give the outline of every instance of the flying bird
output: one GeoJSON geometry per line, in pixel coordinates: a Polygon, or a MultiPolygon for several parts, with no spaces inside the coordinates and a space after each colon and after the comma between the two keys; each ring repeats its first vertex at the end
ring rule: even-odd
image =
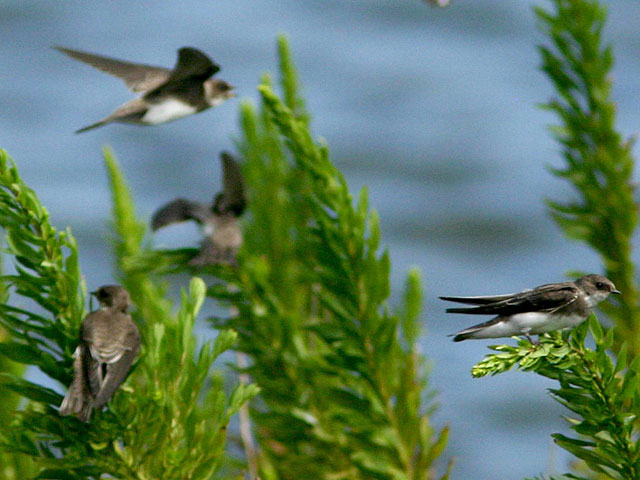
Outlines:
{"type": "Polygon", "coordinates": [[[493,296],[461,297],[438,297],[443,300],[473,305],[472,307],[448,308],[446,313],[455,313],[485,315],[496,315],[491,320],[462,330],[453,335],[456,342],[469,339],[478,339],[508,337],[521,335],[526,336],[545,333],[550,331],[574,327],[586,320],[598,303],[604,300],[611,294],[620,294],[611,280],[601,275],[591,274],[579,278],[574,282],[567,282],[547,284],[517,293],[493,296]]]}
{"type": "Polygon", "coordinates": [[[97,298],[101,306],[99,310],[89,313],[82,322],[79,345],[74,354],[74,378],[60,407],[60,415],[76,415],[80,420],[88,422],[93,408],[101,408],[107,403],[124,380],[140,349],[140,335],[137,327],[127,312],[130,305],[130,295],[123,287],[115,285],[106,285],[91,293],[97,298]]]}
{"type": "Polygon", "coordinates": [[[153,232],[170,224],[192,220],[201,225],[205,235],[198,255],[188,263],[193,266],[201,266],[221,263],[236,264],[236,254],[243,241],[242,231],[238,219],[246,207],[246,197],[243,177],[238,163],[228,152],[222,152],[221,157],[223,173],[223,190],[214,197],[212,204],[205,204],[180,198],[174,200],[160,208],[153,214],[151,225],[153,232]]]}
{"type": "Polygon", "coordinates": [[[233,87],[224,81],[213,77],[221,68],[202,52],[192,47],[179,48],[177,62],[173,70],[165,68],[133,63],[62,47],[53,47],[67,55],[123,80],[129,89],[140,96],[124,104],[102,120],[80,129],[75,132],[80,133],[114,122],[142,125],[154,125],[172,121],[207,109],[219,105],[225,100],[233,96],[233,87]]]}

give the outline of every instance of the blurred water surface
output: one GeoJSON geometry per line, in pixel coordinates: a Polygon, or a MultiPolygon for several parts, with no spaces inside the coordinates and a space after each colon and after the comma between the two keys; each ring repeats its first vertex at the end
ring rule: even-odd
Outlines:
{"type": "MultiPolygon", "coordinates": [[[[100,148],[107,143],[115,149],[136,196],[139,211],[147,217],[159,205],[178,195],[206,201],[220,181],[216,154],[231,147],[237,131],[237,100],[172,124],[149,128],[113,125],[78,136],[73,131],[104,116],[131,96],[119,80],[67,58],[49,47],[60,45],[156,65],[173,66],[178,47],[190,44],[204,50],[223,67],[220,76],[236,86],[240,97],[257,99],[256,86],[261,73],[275,70],[275,37],[278,32],[288,32],[317,135],[326,138],[334,159],[355,191],[367,184],[372,204],[380,212],[384,241],[390,248],[393,266],[394,301],[398,299],[407,269],[414,264],[423,270],[427,297],[422,348],[432,362],[431,387],[439,391],[436,425],[451,424],[451,440],[443,458],[457,457],[452,479],[514,479],[567,469],[568,456],[552,447],[549,433],[566,430],[561,409],[545,392],[553,384],[529,374],[511,373],[483,380],[472,380],[468,369],[486,353],[486,341],[453,344],[445,335],[470,324],[474,320],[446,315],[437,295],[504,293],[563,279],[567,270],[601,271],[598,258],[583,246],[567,241],[545,213],[543,198],[568,199],[574,192],[547,172],[547,165],[560,165],[558,150],[545,129],[554,118],[535,107],[553,93],[538,67],[536,44],[543,40],[536,30],[530,2],[458,1],[446,9],[436,10],[417,0],[276,0],[113,2],[54,1],[0,1],[0,145],[14,157],[26,181],[37,191],[58,226],[70,225],[80,244],[82,268],[90,287],[113,281],[108,244],[109,196],[100,148]]],[[[616,59],[614,96],[618,102],[619,126],[625,136],[635,133],[640,123],[639,92],[640,2],[621,0],[611,4],[607,38],[615,44],[616,59]]],[[[172,246],[196,243],[194,226],[177,226],[157,234],[155,243],[172,246]]]]}

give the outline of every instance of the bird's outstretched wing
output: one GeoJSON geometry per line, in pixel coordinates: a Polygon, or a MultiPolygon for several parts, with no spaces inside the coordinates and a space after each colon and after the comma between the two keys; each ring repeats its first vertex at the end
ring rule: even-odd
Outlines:
{"type": "Polygon", "coordinates": [[[192,78],[203,81],[209,78],[219,71],[220,67],[216,64],[206,55],[202,52],[192,47],[184,47],[179,49],[178,54],[178,60],[170,77],[168,82],[181,81],[192,78]]]}
{"type": "Polygon", "coordinates": [[[222,198],[218,206],[221,213],[233,212],[237,216],[242,214],[246,207],[246,195],[244,181],[240,166],[233,156],[227,152],[222,152],[221,157],[223,172],[223,187],[222,198]]]}
{"type": "Polygon", "coordinates": [[[212,214],[209,206],[201,203],[187,200],[182,198],[178,198],[170,202],[157,210],[153,215],[151,225],[154,231],[167,225],[189,220],[193,220],[201,224],[205,223],[206,219],[212,214]]]}
{"type": "Polygon", "coordinates": [[[157,99],[179,93],[182,96],[196,99],[202,97],[204,94],[203,82],[219,71],[220,67],[209,59],[205,54],[194,48],[188,47],[180,48],[178,59],[175,67],[167,81],[145,94],[144,99],[150,102],[155,102],[157,99]]]}
{"type": "Polygon", "coordinates": [[[475,305],[475,307],[453,308],[446,309],[447,313],[482,314],[488,314],[504,316],[533,311],[546,312],[550,313],[559,310],[576,301],[579,293],[578,288],[570,282],[545,285],[514,294],[483,297],[438,297],[444,300],[475,305]]]}
{"type": "Polygon", "coordinates": [[[166,68],[128,62],[94,54],[57,46],[52,48],[54,48],[77,60],[84,62],[104,72],[117,77],[124,81],[127,87],[134,92],[146,92],[154,89],[168,81],[173,71],[166,68]]]}

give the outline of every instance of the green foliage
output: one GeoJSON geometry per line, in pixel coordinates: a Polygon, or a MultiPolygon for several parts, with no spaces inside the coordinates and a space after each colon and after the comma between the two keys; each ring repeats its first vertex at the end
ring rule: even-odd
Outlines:
{"type": "Polygon", "coordinates": [[[632,141],[623,139],[615,129],[615,103],[610,99],[613,56],[611,46],[602,46],[602,31],[606,16],[605,9],[595,0],[554,0],[552,13],[541,8],[536,9],[541,28],[550,38],[552,46],[541,46],[542,68],[554,84],[558,96],[547,103],[545,107],[559,115],[560,125],[553,128],[554,135],[562,147],[565,167],[552,170],[558,176],[571,182],[578,194],[578,199],[569,203],[549,202],[553,217],[569,236],[587,243],[601,255],[608,277],[612,279],[622,294],[617,305],[607,304],[601,307],[615,323],[617,332],[615,344],[617,348],[623,340],[628,342],[631,354],[640,354],[640,312],[638,292],[631,255],[631,242],[638,220],[638,208],[633,198],[634,186],[632,182],[633,164],[631,153],[632,141]]]}
{"type": "Polygon", "coordinates": [[[230,330],[222,331],[213,342],[208,341],[198,348],[193,333],[195,318],[203,303],[206,291],[205,283],[197,277],[191,278],[189,294],[183,291],[180,311],[170,316],[171,302],[164,296],[167,285],[131,266],[130,258],[149,255],[148,247],[143,244],[146,226],[136,218],[132,196],[113,153],[107,148],[104,153],[113,196],[113,204],[116,258],[120,281],[129,291],[137,310],[145,341],[137,384],[136,405],[126,423],[139,426],[128,431],[128,452],[116,452],[139,472],[145,472],[145,478],[197,478],[208,479],[226,463],[224,452],[227,425],[243,404],[258,393],[257,386],[237,384],[227,399],[220,377],[214,377],[213,384],[208,385],[210,369],[215,359],[234,345],[237,334],[230,330]],[[148,452],[166,452],[162,455],[153,455],[148,452]],[[167,419],[171,419],[171,428],[167,428],[167,419]]]}
{"type": "MultiPolygon", "coordinates": [[[[551,396],[575,414],[567,419],[578,436],[553,435],[556,443],[584,462],[580,471],[589,471],[586,475],[627,480],[640,478],[640,426],[637,421],[640,410],[640,399],[638,371],[640,367],[640,310],[631,254],[631,239],[637,223],[637,206],[633,200],[631,142],[623,140],[615,129],[615,105],[610,98],[611,82],[609,74],[613,63],[612,47],[602,47],[601,37],[606,13],[596,0],[552,0],[553,12],[535,8],[542,30],[549,36],[552,46],[540,46],[543,63],[542,68],[555,85],[557,96],[544,106],[559,116],[561,124],[552,130],[563,149],[565,168],[552,170],[556,175],[569,181],[576,188],[579,199],[569,203],[549,202],[552,215],[568,236],[587,243],[601,255],[608,276],[623,293],[617,306],[608,302],[601,307],[615,323],[615,330],[604,331],[593,314],[587,322],[570,332],[543,335],[538,345],[520,339],[516,346],[500,345],[491,347],[495,352],[473,367],[472,375],[476,377],[501,373],[514,367],[556,380],[560,387],[551,390],[551,396]],[[584,346],[588,328],[596,345],[595,351],[584,346]],[[617,352],[615,360],[608,351],[617,352]]],[[[566,474],[563,478],[584,479],[576,474],[566,474]]]]}
{"type": "MultiPolygon", "coordinates": [[[[4,358],[23,365],[33,365],[52,378],[66,384],[71,380],[71,353],[74,349],[79,325],[83,315],[83,297],[77,261],[77,246],[69,231],[59,232],[50,225],[48,213],[41,205],[36,195],[20,178],[14,163],[4,151],[0,151],[0,223],[6,234],[6,252],[14,261],[15,273],[2,276],[3,297],[0,303],[0,324],[8,335],[0,344],[0,353],[4,358]],[[19,303],[30,307],[18,308],[14,296],[22,298],[19,303]]],[[[30,400],[26,409],[18,414],[3,415],[3,419],[11,419],[10,428],[3,428],[0,437],[4,460],[11,453],[31,456],[54,457],[54,443],[64,439],[64,422],[53,408],[59,404],[63,397],[49,389],[20,378],[20,371],[5,371],[0,378],[0,389],[4,392],[14,392],[30,400]]],[[[21,462],[15,457],[14,466],[2,465],[8,470],[6,478],[24,478],[34,472],[25,461],[21,462]]]]}
{"type": "MultiPolygon", "coordinates": [[[[72,417],[60,417],[56,411],[63,397],[52,390],[4,372],[0,381],[0,389],[24,396],[29,402],[22,411],[14,412],[10,427],[0,431],[4,457],[14,462],[1,465],[3,478],[97,478],[106,475],[121,479],[185,478],[208,479],[225,463],[226,428],[231,418],[243,404],[259,392],[254,385],[237,385],[228,397],[219,378],[210,381],[209,371],[216,358],[234,345],[237,335],[232,331],[221,332],[215,341],[198,346],[193,331],[195,318],[205,298],[206,288],[202,280],[193,278],[177,312],[171,314],[171,304],[163,295],[163,287],[140,273],[132,275],[123,270],[119,276],[131,293],[137,307],[135,317],[143,335],[143,350],[130,378],[118,391],[104,412],[95,412],[90,423],[86,424],[72,417]],[[23,461],[29,456],[34,462],[23,461]]],[[[0,325],[11,334],[0,343],[0,355],[15,362],[36,367],[67,387],[72,377],[71,355],[77,345],[80,322],[84,316],[84,288],[77,261],[77,246],[70,232],[59,232],[49,224],[48,214],[35,195],[22,181],[14,164],[4,152],[0,152],[0,224],[6,232],[7,252],[14,260],[16,273],[1,278],[11,295],[0,304],[0,325]],[[20,297],[21,308],[16,307],[14,297],[20,297]]],[[[145,228],[134,216],[131,198],[114,159],[106,152],[113,192],[118,259],[144,250],[142,244],[145,228]]]]}
{"type": "Polygon", "coordinates": [[[448,430],[434,432],[420,400],[426,383],[423,360],[416,350],[421,289],[418,271],[410,272],[404,313],[392,314],[386,302],[390,292],[388,252],[379,252],[380,237],[377,214],[369,210],[366,191],[362,191],[355,206],[343,176],[331,163],[326,145],[314,143],[309,127],[309,117],[296,90],[297,81],[284,37],[279,38],[279,50],[284,102],[275,94],[267,77],[259,88],[263,100],[259,112],[246,102],[242,107],[241,123],[243,136],[238,143],[245,160],[244,169],[250,194],[250,216],[245,229],[245,246],[241,255],[237,292],[216,288],[209,289],[212,296],[232,302],[240,313],[236,317],[216,320],[218,326],[231,327],[239,332],[239,349],[253,361],[247,371],[263,391],[251,412],[262,454],[259,462],[263,479],[332,478],[364,478],[409,479],[434,478],[430,467],[445,446],[448,430]]]}
{"type": "Polygon", "coordinates": [[[238,145],[245,158],[244,170],[250,190],[251,217],[246,227],[245,244],[239,275],[239,294],[230,298],[241,314],[217,322],[219,326],[230,326],[239,332],[239,347],[253,362],[248,371],[263,392],[252,413],[262,451],[261,468],[263,478],[371,478],[404,479],[432,478],[431,465],[445,446],[448,429],[437,434],[430,425],[428,415],[421,411],[421,395],[426,384],[423,361],[415,348],[421,287],[418,272],[410,273],[406,305],[402,314],[390,314],[386,301],[390,293],[388,252],[378,252],[380,236],[377,213],[369,211],[366,191],[362,191],[355,206],[343,176],[331,163],[326,146],[315,144],[309,129],[309,118],[295,89],[297,83],[284,38],[278,39],[284,101],[276,96],[267,78],[259,88],[263,100],[259,114],[248,104],[243,105],[241,123],[244,134],[238,145]]]}
{"type": "MultiPolygon", "coordinates": [[[[33,470],[29,457],[16,453],[12,453],[0,450],[0,478],[7,480],[18,480],[25,477],[30,474],[33,470]]],[[[0,432],[9,430],[13,413],[17,408],[20,397],[17,393],[4,389],[0,401],[0,432]]],[[[21,376],[25,370],[23,365],[14,362],[5,357],[0,356],[0,375],[4,376],[9,375],[15,378],[21,376]]],[[[0,281],[0,303],[5,304],[8,298],[8,291],[3,283],[0,281]]],[[[7,343],[10,339],[8,332],[0,326],[0,345],[7,343]]],[[[2,269],[1,256],[0,258],[0,270],[2,269]]]]}
{"type": "MultiPolygon", "coordinates": [[[[201,270],[213,276],[207,295],[234,308],[237,316],[211,318],[217,328],[231,328],[238,332],[238,348],[251,362],[244,370],[261,389],[261,394],[252,404],[251,417],[259,446],[258,464],[262,480],[310,478],[339,479],[434,479],[433,463],[445,447],[449,430],[434,431],[424,400],[426,381],[425,365],[416,344],[420,329],[421,287],[419,271],[413,269],[408,276],[404,307],[392,314],[386,300],[390,293],[388,252],[379,250],[380,235],[377,212],[369,210],[366,191],[362,191],[355,205],[343,176],[331,163],[326,145],[314,143],[309,127],[309,116],[297,90],[298,83],[285,37],[278,40],[283,100],[277,96],[267,75],[259,88],[262,100],[259,110],[243,102],[240,119],[242,135],[237,141],[249,196],[249,209],[244,220],[245,243],[239,254],[239,267],[213,266],[201,270]]],[[[127,261],[133,271],[163,273],[191,270],[185,263],[193,251],[181,250],[139,255],[127,261]]]]}
{"type": "Polygon", "coordinates": [[[540,476],[541,477],[536,476],[531,479],[524,479],[527,480],[589,480],[572,474],[565,474],[567,475],[555,476],[546,477],[540,476]]]}
{"type": "MultiPolygon", "coordinates": [[[[631,480],[640,478],[640,427],[636,421],[640,413],[640,357],[636,357],[627,368],[627,346],[623,343],[616,361],[607,353],[613,342],[613,330],[604,333],[595,316],[591,316],[590,320],[570,332],[546,334],[542,336],[539,344],[532,344],[523,340],[519,341],[517,347],[497,346],[491,348],[501,353],[489,355],[472,369],[473,376],[495,375],[516,366],[523,370],[532,370],[559,383],[559,388],[550,390],[552,397],[575,414],[567,419],[578,436],[570,437],[560,434],[553,435],[557,444],[585,462],[593,472],[605,474],[607,478],[631,480]],[[595,350],[589,349],[584,344],[588,329],[595,342],[595,350]]],[[[581,478],[573,475],[567,474],[567,478],[581,478]]]]}

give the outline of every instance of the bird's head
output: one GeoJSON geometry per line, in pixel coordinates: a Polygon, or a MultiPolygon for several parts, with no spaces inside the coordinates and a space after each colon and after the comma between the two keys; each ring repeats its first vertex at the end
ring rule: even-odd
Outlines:
{"type": "Polygon", "coordinates": [[[204,83],[205,92],[205,96],[210,106],[216,106],[228,99],[235,96],[234,87],[222,79],[211,78],[204,83]]]}
{"type": "Polygon", "coordinates": [[[90,293],[95,296],[103,307],[113,308],[120,311],[125,312],[127,311],[131,303],[130,296],[126,289],[118,285],[106,285],[101,287],[97,290],[90,293]]]}
{"type": "Polygon", "coordinates": [[[617,290],[613,282],[607,278],[603,276],[595,274],[591,274],[578,278],[575,283],[587,294],[588,302],[593,306],[606,299],[611,294],[620,294],[621,292],[617,290]]]}

